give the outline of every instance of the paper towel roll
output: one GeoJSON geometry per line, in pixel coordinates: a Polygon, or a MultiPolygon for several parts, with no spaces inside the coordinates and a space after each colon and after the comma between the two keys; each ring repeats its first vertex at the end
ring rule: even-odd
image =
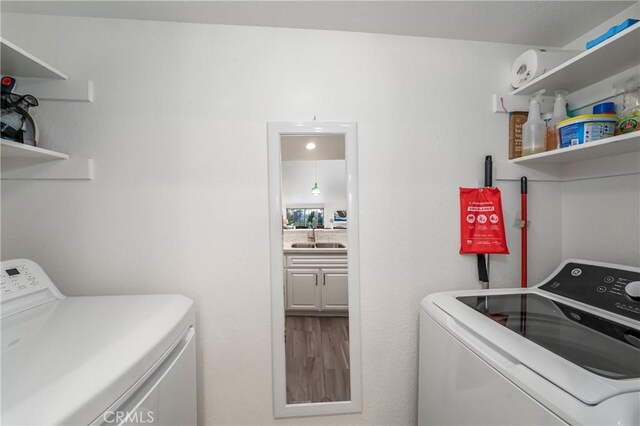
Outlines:
{"type": "Polygon", "coordinates": [[[512,67],[511,78],[511,87],[518,88],[522,86],[543,74],[580,53],[580,51],[570,50],[557,50],[531,49],[526,51],[516,59],[512,67]]]}

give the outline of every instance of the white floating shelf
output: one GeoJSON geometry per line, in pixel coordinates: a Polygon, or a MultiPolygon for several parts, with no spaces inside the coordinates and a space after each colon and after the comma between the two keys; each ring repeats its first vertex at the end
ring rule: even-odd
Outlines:
{"type": "Polygon", "coordinates": [[[529,95],[545,88],[547,94],[552,94],[556,90],[565,90],[572,92],[582,89],[640,64],[640,58],[638,54],[640,50],[640,24],[639,22],[592,48],[587,50],[521,87],[511,92],[510,95],[529,95]]]}
{"type": "Polygon", "coordinates": [[[0,143],[1,171],[0,179],[5,180],[44,180],[48,179],[63,180],[92,180],[94,175],[93,160],[84,158],[71,157],[67,154],[1,139],[0,143]]]}
{"type": "Polygon", "coordinates": [[[54,67],[50,65],[12,43],[0,37],[1,51],[1,71],[2,75],[39,78],[58,79],[67,80],[68,76],[54,67]]]}
{"type": "Polygon", "coordinates": [[[635,152],[640,152],[640,132],[633,132],[631,133],[612,137],[584,144],[531,155],[510,160],[511,163],[525,165],[548,163],[570,163],[572,162],[593,159],[635,152]]]}
{"type": "MultiPolygon", "coordinates": [[[[24,90],[40,99],[93,102],[93,87],[91,81],[68,81],[67,75],[21,48],[10,42],[0,37],[0,45],[1,49],[0,62],[2,75],[9,75],[18,79],[16,89],[24,90]]],[[[67,154],[1,139],[0,144],[1,170],[0,179],[5,180],[38,180],[45,179],[68,180],[93,180],[93,160],[84,158],[71,157],[67,154]]]]}
{"type": "Polygon", "coordinates": [[[41,160],[45,161],[50,160],[67,160],[71,157],[67,154],[32,146],[12,141],[2,139],[0,142],[0,151],[2,159],[9,158],[15,158],[41,160]]]}

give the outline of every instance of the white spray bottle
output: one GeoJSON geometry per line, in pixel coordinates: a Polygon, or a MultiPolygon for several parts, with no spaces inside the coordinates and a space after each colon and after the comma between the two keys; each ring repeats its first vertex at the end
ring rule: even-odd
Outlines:
{"type": "Polygon", "coordinates": [[[560,147],[558,128],[558,123],[568,118],[566,111],[567,100],[565,99],[569,92],[562,90],[557,90],[555,93],[555,98],[552,118],[547,124],[546,150],[548,151],[556,149],[560,147]]]}
{"type": "Polygon", "coordinates": [[[540,112],[540,107],[542,103],[542,94],[546,91],[543,89],[533,94],[530,98],[529,112],[527,121],[523,125],[522,156],[525,156],[542,152],[544,152],[546,148],[546,132],[547,130],[545,122],[542,120],[540,112]]]}

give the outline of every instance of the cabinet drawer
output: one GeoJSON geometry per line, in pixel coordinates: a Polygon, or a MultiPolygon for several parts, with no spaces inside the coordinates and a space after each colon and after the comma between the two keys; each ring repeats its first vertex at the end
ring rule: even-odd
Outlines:
{"type": "Polygon", "coordinates": [[[347,267],[347,256],[343,255],[339,256],[321,255],[310,255],[306,256],[302,255],[291,255],[286,257],[286,267],[331,267],[338,266],[347,267]]]}

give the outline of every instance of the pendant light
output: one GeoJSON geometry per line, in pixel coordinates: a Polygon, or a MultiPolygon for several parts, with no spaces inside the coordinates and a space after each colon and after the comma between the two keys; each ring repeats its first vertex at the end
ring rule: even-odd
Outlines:
{"type": "Polygon", "coordinates": [[[316,159],[315,166],[315,181],[313,186],[311,190],[311,194],[316,195],[320,195],[320,189],[317,182],[317,161],[316,159]]]}

